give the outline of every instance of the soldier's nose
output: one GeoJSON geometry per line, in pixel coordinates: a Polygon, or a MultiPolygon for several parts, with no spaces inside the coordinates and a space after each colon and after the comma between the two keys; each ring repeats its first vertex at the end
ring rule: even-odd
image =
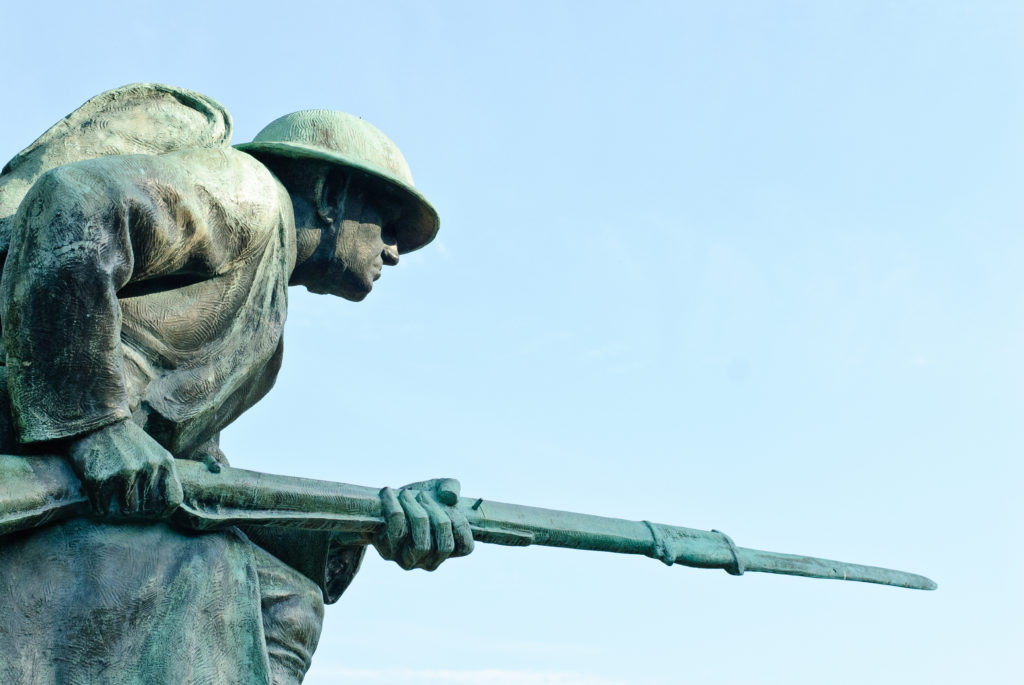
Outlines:
{"type": "Polygon", "coordinates": [[[397,245],[386,245],[381,253],[384,264],[391,266],[397,265],[399,261],[399,254],[397,245]]]}

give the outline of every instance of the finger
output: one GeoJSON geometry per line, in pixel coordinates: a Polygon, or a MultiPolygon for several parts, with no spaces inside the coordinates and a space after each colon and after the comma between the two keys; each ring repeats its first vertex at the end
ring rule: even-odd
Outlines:
{"type": "Polygon", "coordinates": [[[108,516],[117,512],[117,499],[116,494],[120,486],[120,481],[116,478],[110,478],[94,484],[91,495],[91,502],[94,513],[100,516],[108,516]]]}
{"type": "Polygon", "coordinates": [[[435,491],[439,482],[443,479],[430,479],[428,480],[418,481],[405,485],[400,489],[405,490],[414,490],[419,491],[423,490],[430,491],[435,491]]]}
{"type": "Polygon", "coordinates": [[[159,494],[163,486],[160,481],[159,474],[156,474],[154,478],[149,478],[145,479],[144,485],[141,490],[140,507],[140,513],[146,517],[157,517],[162,508],[162,503],[159,494]]]}
{"type": "Polygon", "coordinates": [[[164,518],[168,513],[169,506],[167,496],[169,473],[164,469],[157,469],[150,478],[146,478],[146,486],[143,492],[142,513],[149,518],[164,518]]]}
{"type": "Polygon", "coordinates": [[[382,512],[385,522],[383,533],[379,538],[378,551],[383,558],[390,560],[394,559],[398,550],[408,532],[405,513],[393,489],[385,486],[379,493],[382,512]]]}
{"type": "Polygon", "coordinates": [[[405,570],[411,570],[417,567],[418,559],[411,547],[407,545],[399,552],[394,560],[399,566],[405,570]]]}
{"type": "Polygon", "coordinates": [[[431,549],[430,520],[428,513],[416,500],[415,490],[402,490],[399,496],[399,500],[404,510],[409,525],[410,533],[403,546],[400,559],[404,568],[414,568],[420,565],[421,560],[431,549]]]}
{"type": "Polygon", "coordinates": [[[456,504],[460,495],[461,485],[457,479],[449,478],[438,478],[415,482],[405,485],[402,489],[433,492],[442,503],[449,506],[456,504]]]}
{"type": "Polygon", "coordinates": [[[164,497],[167,506],[162,515],[168,516],[178,509],[183,504],[184,498],[184,494],[183,487],[173,468],[169,468],[161,470],[165,475],[164,497]]]}
{"type": "Polygon", "coordinates": [[[427,570],[434,570],[451,555],[455,548],[455,544],[452,529],[452,522],[445,510],[427,493],[420,492],[416,499],[426,511],[430,520],[431,529],[433,534],[433,546],[421,561],[421,566],[427,570]]]}
{"type": "Polygon", "coordinates": [[[145,489],[146,478],[128,478],[125,482],[125,487],[121,504],[120,514],[124,516],[134,516],[141,512],[140,502],[141,503],[140,491],[145,489]]]}
{"type": "Polygon", "coordinates": [[[146,494],[147,500],[147,509],[150,515],[156,518],[162,517],[167,509],[167,503],[165,494],[168,487],[167,481],[168,475],[166,471],[161,470],[154,474],[150,481],[149,487],[146,494]]]}
{"type": "Polygon", "coordinates": [[[474,548],[474,542],[471,527],[465,515],[455,507],[448,509],[448,513],[451,519],[455,544],[455,549],[451,556],[454,557],[464,556],[470,554],[474,548]]]}
{"type": "Polygon", "coordinates": [[[437,480],[436,491],[437,499],[442,503],[449,506],[453,506],[457,504],[459,499],[461,488],[461,484],[457,479],[449,478],[443,478],[437,480]]]}
{"type": "Polygon", "coordinates": [[[155,485],[149,493],[151,513],[155,518],[166,518],[180,506],[183,500],[183,489],[175,474],[169,468],[160,468],[154,478],[155,485]]]}

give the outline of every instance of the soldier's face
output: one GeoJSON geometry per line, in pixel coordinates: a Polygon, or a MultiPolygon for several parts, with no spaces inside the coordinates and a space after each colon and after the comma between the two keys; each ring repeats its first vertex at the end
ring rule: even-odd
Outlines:
{"type": "Polygon", "coordinates": [[[398,264],[399,256],[395,238],[387,228],[392,216],[387,207],[367,193],[356,189],[350,189],[338,201],[331,226],[323,232],[321,243],[314,257],[317,261],[315,272],[317,277],[306,285],[311,291],[332,294],[354,301],[360,301],[371,291],[373,284],[381,275],[384,266],[398,264]]]}

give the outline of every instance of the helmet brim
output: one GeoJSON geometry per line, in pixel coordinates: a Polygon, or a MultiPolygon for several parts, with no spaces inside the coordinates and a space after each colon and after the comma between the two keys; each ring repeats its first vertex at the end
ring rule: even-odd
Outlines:
{"type": "Polygon", "coordinates": [[[237,144],[235,148],[257,157],[265,155],[293,159],[310,159],[335,164],[363,174],[372,182],[372,187],[397,203],[401,209],[400,217],[394,228],[399,252],[404,254],[416,250],[432,241],[438,232],[440,225],[438,213],[420,192],[387,170],[319,147],[299,143],[266,141],[237,144]]]}

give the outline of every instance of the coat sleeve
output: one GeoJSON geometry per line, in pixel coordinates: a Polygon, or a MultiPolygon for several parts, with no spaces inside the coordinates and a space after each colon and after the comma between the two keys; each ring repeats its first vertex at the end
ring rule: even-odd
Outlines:
{"type": "Polygon", "coordinates": [[[26,443],[75,437],[131,416],[123,368],[119,292],[127,287],[160,288],[211,278],[230,270],[266,237],[269,213],[248,208],[246,216],[236,216],[196,180],[204,167],[208,176],[231,177],[231,152],[214,152],[205,165],[188,165],[186,160],[155,156],[108,157],[59,167],[43,175],[32,187],[15,216],[11,245],[0,286],[0,308],[13,418],[19,442],[26,443]]]}

